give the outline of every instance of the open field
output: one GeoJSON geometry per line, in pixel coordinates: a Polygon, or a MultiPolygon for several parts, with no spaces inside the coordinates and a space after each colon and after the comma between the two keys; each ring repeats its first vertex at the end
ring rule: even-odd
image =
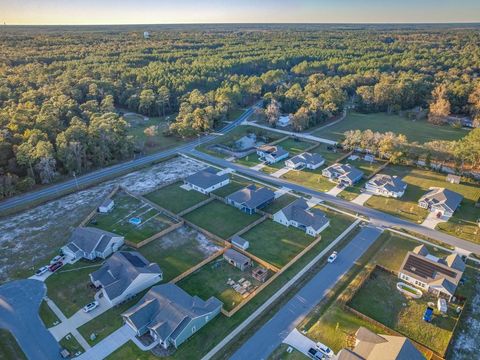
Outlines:
{"type": "Polygon", "coordinates": [[[228,238],[251,223],[260,218],[258,214],[249,215],[232,206],[226,204],[219,201],[215,200],[185,215],[185,219],[205,229],[210,232],[219,236],[224,239],[228,238]]]}
{"type": "Polygon", "coordinates": [[[326,192],[333,188],[336,184],[330,181],[325,177],[322,176],[322,168],[319,168],[315,170],[310,170],[306,169],[298,171],[299,170],[292,170],[281,176],[281,178],[316,190],[326,192]]]}
{"type": "Polygon", "coordinates": [[[342,141],[344,132],[350,130],[365,130],[369,129],[383,133],[390,131],[399,134],[404,134],[410,142],[416,141],[420,143],[423,143],[435,140],[457,140],[468,134],[465,130],[454,128],[448,125],[442,126],[433,125],[424,120],[413,121],[401,116],[382,113],[371,114],[349,113],[345,119],[336,124],[313,133],[314,135],[340,142],[342,141]]]}
{"type": "Polygon", "coordinates": [[[315,238],[306,234],[302,231],[293,227],[287,227],[277,223],[272,220],[267,220],[254,227],[241,236],[250,242],[250,246],[247,250],[252,254],[262,259],[279,268],[285,265],[313,241],[315,238]]]}
{"type": "Polygon", "coordinates": [[[163,236],[149,243],[137,250],[150,261],[158,264],[163,272],[163,282],[167,282],[189,269],[220,249],[217,245],[214,244],[202,234],[186,226],[182,227],[163,236]]]}
{"type": "Polygon", "coordinates": [[[22,360],[27,360],[26,356],[21,349],[13,335],[9,331],[4,329],[0,329],[0,359],[11,360],[9,359],[22,360]]]}
{"type": "Polygon", "coordinates": [[[208,198],[208,196],[194,190],[187,191],[179,186],[183,184],[182,182],[177,182],[144,195],[144,197],[164,208],[171,211],[176,214],[195,205],[208,198]]]}
{"type": "Polygon", "coordinates": [[[286,193],[287,194],[284,194],[278,198],[273,202],[266,207],[262,209],[264,211],[268,213],[273,215],[275,213],[288,205],[297,199],[298,198],[290,194],[286,193]]]}
{"type": "Polygon", "coordinates": [[[59,322],[58,318],[45,301],[42,301],[40,305],[39,312],[40,317],[47,328],[54,326],[55,324],[59,322]]]}
{"type": "Polygon", "coordinates": [[[136,243],[142,241],[167,228],[172,224],[171,220],[152,207],[148,204],[137,199],[121,191],[119,191],[113,198],[115,205],[112,211],[106,214],[98,214],[89,222],[89,226],[93,226],[117,234],[124,236],[126,240],[136,243]],[[138,226],[129,222],[133,218],[140,218],[142,222],[138,226]]]}
{"type": "MultiPolygon", "coordinates": [[[[252,290],[262,284],[251,276],[252,267],[248,267],[244,272],[230,264],[221,256],[220,257],[205,265],[176,284],[191,295],[196,295],[205,300],[213,296],[223,302],[223,308],[228,311],[232,310],[242,302],[244,298],[230,286],[226,283],[230,279],[237,282],[242,278],[252,283],[252,290]]],[[[253,267],[257,266],[254,263],[253,267]]]]}

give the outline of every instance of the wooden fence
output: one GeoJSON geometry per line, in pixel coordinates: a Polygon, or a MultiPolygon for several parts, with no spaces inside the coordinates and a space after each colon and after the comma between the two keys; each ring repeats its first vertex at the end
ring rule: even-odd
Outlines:
{"type": "MultiPolygon", "coordinates": [[[[98,207],[95,207],[87,216],[79,225],[79,227],[84,227],[98,212],[98,207]]],[[[105,199],[111,199],[117,192],[120,188],[119,184],[118,186],[117,184],[114,189],[109,193],[105,199]]]]}
{"type": "Polygon", "coordinates": [[[184,222],[183,220],[180,221],[173,224],[167,228],[155,234],[148,238],[137,243],[132,242],[128,240],[125,240],[125,244],[126,244],[131,247],[138,249],[159,238],[183,226],[184,222]]]}
{"type": "Polygon", "coordinates": [[[210,197],[206,199],[182,211],[177,214],[177,216],[181,217],[211,202],[215,200],[213,197],[210,197]]]}
{"type": "Polygon", "coordinates": [[[342,161],[346,158],[353,154],[353,150],[349,152],[339,157],[339,158],[334,161],[334,163],[338,163],[342,161]]]}
{"type": "Polygon", "coordinates": [[[366,177],[366,180],[369,180],[379,173],[384,169],[390,164],[390,161],[387,161],[387,162],[374,171],[373,173],[366,177]]]}
{"type": "Polygon", "coordinates": [[[267,216],[265,215],[263,216],[252,223],[243,228],[236,233],[232,235],[229,239],[231,240],[233,237],[242,235],[243,234],[247,232],[254,227],[259,224],[267,220],[267,216]]]}
{"type": "Polygon", "coordinates": [[[223,254],[227,248],[222,248],[202,261],[187,270],[170,281],[170,283],[176,283],[188,276],[210,262],[217,258],[223,254]]]}

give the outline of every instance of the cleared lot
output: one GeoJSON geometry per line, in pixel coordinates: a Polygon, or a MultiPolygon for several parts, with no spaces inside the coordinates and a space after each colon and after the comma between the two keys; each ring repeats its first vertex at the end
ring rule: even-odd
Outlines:
{"type": "Polygon", "coordinates": [[[209,197],[197,191],[192,190],[188,191],[179,187],[184,183],[180,182],[175,183],[167,186],[147,194],[143,197],[176,214],[195,205],[208,198],[209,197]]]}

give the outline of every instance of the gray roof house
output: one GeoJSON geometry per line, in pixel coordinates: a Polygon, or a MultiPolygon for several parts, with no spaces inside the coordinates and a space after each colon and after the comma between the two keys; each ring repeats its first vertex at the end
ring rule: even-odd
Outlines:
{"type": "Polygon", "coordinates": [[[443,216],[452,216],[455,211],[460,204],[463,199],[463,196],[457,193],[447,189],[443,188],[435,187],[431,187],[428,192],[421,197],[418,202],[419,206],[426,209],[430,211],[439,213],[443,216]]]}
{"type": "Polygon", "coordinates": [[[352,350],[346,349],[341,349],[336,358],[338,360],[425,360],[425,358],[422,354],[413,344],[408,338],[401,336],[379,335],[363,327],[360,327],[355,334],[356,338],[355,346],[352,350]]]}
{"type": "Polygon", "coordinates": [[[90,227],[78,227],[73,232],[69,239],[69,243],[61,249],[64,254],[73,258],[85,258],[89,260],[93,260],[98,257],[104,259],[120,248],[124,243],[124,237],[113,233],[96,228],[90,227]]]}
{"type": "Polygon", "coordinates": [[[465,268],[465,264],[461,257],[457,254],[452,254],[443,259],[431,255],[428,250],[424,245],[419,245],[414,250],[408,252],[400,268],[398,276],[401,280],[405,281],[419,288],[445,298],[450,301],[454,295],[459,282],[463,275],[465,268]]]}
{"type": "Polygon", "coordinates": [[[252,265],[252,262],[250,258],[237,251],[233,249],[227,249],[223,254],[223,258],[229,263],[234,266],[243,271],[248,267],[252,265]]]}
{"type": "Polygon", "coordinates": [[[168,283],[152,287],[142,299],[134,306],[122,314],[124,321],[136,332],[137,336],[141,336],[148,332],[151,335],[155,342],[166,349],[171,345],[177,348],[192,335],[215,317],[221,310],[222,304],[217,298],[212,297],[205,301],[196,296],[191,296],[175,284],[168,283]]]}
{"type": "Polygon", "coordinates": [[[257,154],[260,158],[261,159],[270,164],[276,163],[288,157],[289,156],[289,152],[284,149],[280,146],[276,145],[262,145],[256,148],[258,149],[256,150],[257,154]]]}
{"type": "Polygon", "coordinates": [[[151,263],[139,253],[134,251],[130,252],[120,251],[114,254],[103,264],[101,268],[90,274],[90,278],[93,284],[98,288],[100,287],[104,296],[111,305],[116,305],[128,299],[158,282],[163,279],[163,273],[159,266],[155,263],[151,263]]]}
{"type": "Polygon", "coordinates": [[[377,174],[365,184],[365,188],[369,191],[381,196],[399,198],[403,196],[405,191],[407,187],[406,183],[396,176],[393,176],[385,174],[377,174]]]}
{"type": "Polygon", "coordinates": [[[325,159],[318,153],[313,153],[305,152],[288,159],[285,161],[285,165],[290,168],[295,169],[306,167],[306,168],[314,170],[321,166],[325,163],[325,159]]]}
{"type": "Polygon", "coordinates": [[[219,171],[211,167],[209,167],[185,178],[184,180],[184,184],[187,185],[193,189],[202,193],[207,194],[213,191],[226,185],[230,182],[229,176],[227,174],[217,175],[218,172],[219,171]]]}
{"type": "Polygon", "coordinates": [[[322,170],[322,175],[328,178],[332,181],[334,181],[345,185],[350,186],[354,184],[362,179],[364,173],[349,164],[335,163],[326,168],[322,170]]]}
{"type": "Polygon", "coordinates": [[[285,207],[273,215],[273,220],[281,224],[288,226],[293,226],[305,231],[309,235],[316,236],[328,226],[330,222],[324,213],[320,210],[315,208],[309,209],[307,202],[303,199],[298,199],[285,207]]]}
{"type": "Polygon", "coordinates": [[[271,190],[264,187],[258,188],[252,184],[231,194],[226,197],[226,202],[231,205],[249,214],[255,213],[257,209],[261,209],[269,204],[273,201],[275,197],[275,193],[271,190]]]}

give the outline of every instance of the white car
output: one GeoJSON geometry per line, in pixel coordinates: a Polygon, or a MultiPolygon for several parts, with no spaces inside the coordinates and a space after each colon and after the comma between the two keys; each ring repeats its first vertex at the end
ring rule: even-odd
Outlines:
{"type": "Polygon", "coordinates": [[[51,265],[60,261],[63,261],[64,259],[64,257],[60,255],[58,255],[54,257],[50,262],[51,265]]]}
{"type": "Polygon", "coordinates": [[[328,263],[332,263],[336,260],[337,256],[337,252],[335,250],[328,258],[328,263]]]}
{"type": "Polygon", "coordinates": [[[44,266],[40,268],[35,272],[35,273],[36,276],[40,276],[47,272],[49,269],[49,267],[48,266],[44,266]]]}
{"type": "Polygon", "coordinates": [[[334,354],[332,350],[330,348],[323,344],[319,342],[316,343],[316,348],[323,354],[329,358],[333,356],[334,354]]]}
{"type": "Polygon", "coordinates": [[[86,305],[83,309],[84,312],[87,313],[97,308],[99,305],[98,301],[93,301],[95,302],[92,302],[86,305]]]}

